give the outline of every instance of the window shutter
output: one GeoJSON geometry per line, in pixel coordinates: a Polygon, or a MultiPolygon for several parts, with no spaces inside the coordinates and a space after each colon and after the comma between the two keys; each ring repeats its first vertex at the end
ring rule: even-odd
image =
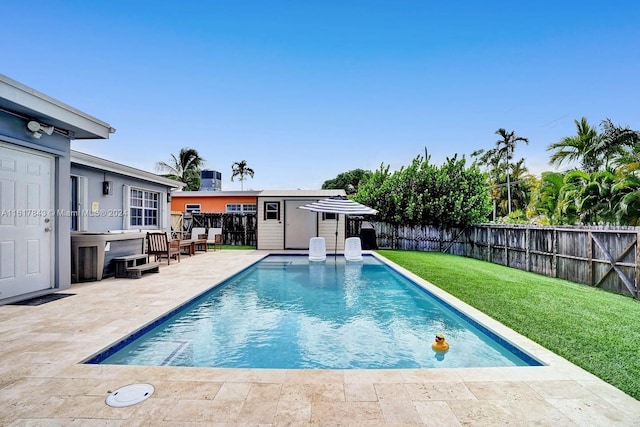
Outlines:
{"type": "Polygon", "coordinates": [[[122,225],[122,229],[126,230],[130,229],[131,225],[131,221],[130,216],[131,212],[130,207],[130,185],[123,185],[123,202],[122,204],[123,208],[122,225]]]}
{"type": "Polygon", "coordinates": [[[77,225],[78,231],[88,231],[88,217],[90,208],[88,200],[89,200],[88,193],[88,181],[87,177],[82,176],[78,176],[78,220],[77,225]]]}
{"type": "Polygon", "coordinates": [[[167,197],[165,192],[160,192],[158,202],[158,222],[159,220],[158,228],[164,230],[170,229],[168,226],[167,216],[170,211],[167,207],[167,197]]]}

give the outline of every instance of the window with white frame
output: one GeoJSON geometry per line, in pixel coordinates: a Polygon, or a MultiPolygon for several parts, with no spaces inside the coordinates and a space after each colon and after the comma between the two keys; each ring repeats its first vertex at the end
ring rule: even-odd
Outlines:
{"type": "Polygon", "coordinates": [[[280,202],[265,202],[264,205],[264,219],[267,220],[279,220],[280,218],[280,202]]]}
{"type": "Polygon", "coordinates": [[[323,212],[322,215],[322,220],[337,220],[337,214],[335,213],[327,212],[323,212]]]}
{"type": "Polygon", "coordinates": [[[129,205],[130,213],[130,225],[133,227],[159,227],[159,193],[135,188],[130,188],[130,195],[129,205]]]}
{"type": "Polygon", "coordinates": [[[187,204],[189,203],[185,204],[185,212],[188,213],[192,213],[194,212],[199,213],[201,210],[201,204],[187,204]]]}
{"type": "Polygon", "coordinates": [[[242,209],[242,205],[241,204],[237,204],[227,203],[226,206],[226,212],[229,213],[241,213],[242,209]]]}
{"type": "Polygon", "coordinates": [[[227,213],[256,213],[257,209],[256,204],[240,204],[228,203],[225,208],[227,213]]]}

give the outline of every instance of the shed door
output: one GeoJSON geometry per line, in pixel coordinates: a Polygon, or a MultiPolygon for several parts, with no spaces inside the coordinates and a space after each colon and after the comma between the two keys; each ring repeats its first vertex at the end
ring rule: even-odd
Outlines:
{"type": "Polygon", "coordinates": [[[309,238],[317,236],[317,213],[308,210],[298,209],[298,207],[309,203],[311,201],[299,201],[285,201],[285,249],[309,249],[309,238]]]}
{"type": "Polygon", "coordinates": [[[19,149],[0,143],[0,300],[41,290],[52,288],[54,284],[52,268],[55,262],[53,254],[53,227],[55,218],[53,214],[53,182],[54,158],[31,151],[19,149]]]}

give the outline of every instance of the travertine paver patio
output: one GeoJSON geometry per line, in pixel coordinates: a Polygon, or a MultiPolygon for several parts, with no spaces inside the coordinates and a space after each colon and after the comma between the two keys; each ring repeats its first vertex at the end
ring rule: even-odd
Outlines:
{"type": "Polygon", "coordinates": [[[79,362],[262,257],[265,252],[225,250],[198,254],[161,267],[159,274],[145,274],[142,279],[112,279],[76,285],[65,291],[76,295],[38,306],[0,306],[0,425],[17,426],[58,425],[105,426],[233,425],[355,426],[420,425],[435,426],[475,425],[631,426],[640,425],[640,402],[436,289],[428,287],[547,364],[542,367],[380,370],[284,370],[85,365],[79,362]],[[113,408],[104,403],[110,391],[131,383],[151,383],[156,390],[148,400],[129,407],[113,408]]]}

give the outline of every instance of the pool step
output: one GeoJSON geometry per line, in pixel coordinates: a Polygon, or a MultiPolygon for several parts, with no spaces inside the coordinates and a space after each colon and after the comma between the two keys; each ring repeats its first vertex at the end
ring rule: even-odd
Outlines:
{"type": "Polygon", "coordinates": [[[293,263],[290,261],[264,261],[258,264],[258,269],[285,269],[290,265],[293,263]]]}

